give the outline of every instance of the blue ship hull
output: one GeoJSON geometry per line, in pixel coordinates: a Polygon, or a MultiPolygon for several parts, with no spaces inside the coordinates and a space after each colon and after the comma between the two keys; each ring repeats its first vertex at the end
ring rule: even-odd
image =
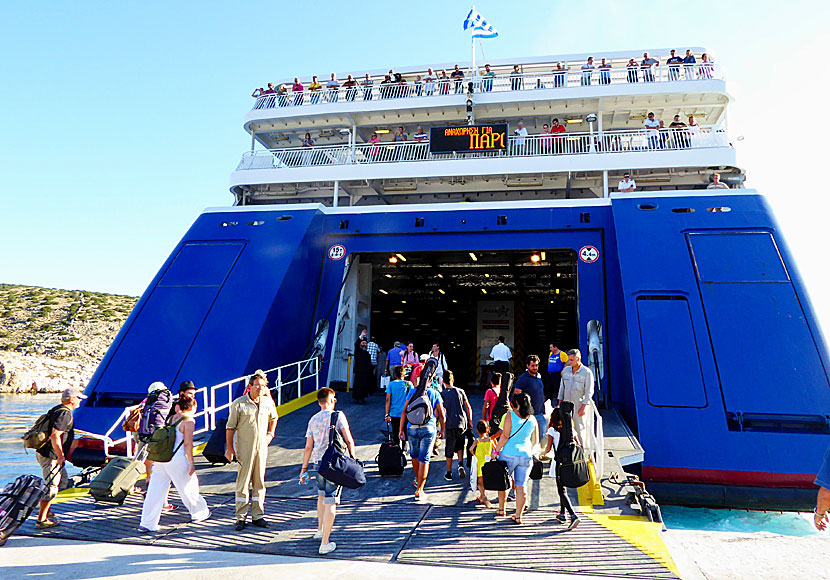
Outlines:
{"type": "MultiPolygon", "coordinates": [[[[342,244],[345,254],[556,249],[579,251],[589,245],[597,249],[598,260],[576,260],[576,321],[579,348],[588,353],[586,321],[600,320],[604,334],[604,388],[646,450],[641,476],[682,503],[793,505],[804,503],[829,440],[830,390],[827,349],[792,256],[762,195],[732,192],[722,195],[678,191],[666,196],[518,203],[478,203],[331,209],[318,206],[255,206],[208,210],[197,219],[148,287],[114,341],[85,391],[89,398],[76,413],[77,427],[101,433],[109,427],[127,403],[140,400],[151,382],[160,380],[171,386],[188,379],[204,386],[304,358],[309,352],[320,320],[335,328],[346,259],[331,259],[329,248],[342,244]]],[[[329,374],[336,332],[327,333],[321,385],[329,374]]]]}

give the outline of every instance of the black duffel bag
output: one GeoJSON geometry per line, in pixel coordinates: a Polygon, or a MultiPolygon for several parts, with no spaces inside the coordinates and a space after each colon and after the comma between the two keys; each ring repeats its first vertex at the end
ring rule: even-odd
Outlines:
{"type": "Polygon", "coordinates": [[[494,491],[507,491],[510,487],[510,481],[508,467],[505,461],[496,459],[492,459],[483,464],[482,469],[482,477],[485,490],[494,491]]]}
{"type": "Polygon", "coordinates": [[[334,411],[331,416],[331,420],[329,436],[329,445],[321,460],[318,472],[322,477],[331,482],[352,489],[356,489],[365,485],[366,481],[363,463],[347,454],[347,448],[336,428],[339,411],[334,411]]]}
{"type": "Polygon", "coordinates": [[[564,487],[571,488],[578,488],[588,483],[590,478],[587,460],[583,448],[572,440],[569,444],[560,445],[560,449],[557,453],[557,460],[556,475],[564,487]]]}

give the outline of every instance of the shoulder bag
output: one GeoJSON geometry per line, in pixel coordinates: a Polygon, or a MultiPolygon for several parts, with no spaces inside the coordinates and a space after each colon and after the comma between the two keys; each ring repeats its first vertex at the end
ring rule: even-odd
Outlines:
{"type": "Polygon", "coordinates": [[[366,482],[364,467],[361,461],[343,452],[335,439],[340,436],[336,428],[339,412],[335,411],[331,416],[328,447],[321,460],[318,473],[331,483],[352,489],[361,488],[366,482]]]}
{"type": "MultiPolygon", "coordinates": [[[[482,477],[485,490],[496,491],[506,491],[510,486],[509,470],[505,461],[493,458],[482,465],[482,477]]],[[[529,419],[525,419],[520,428],[508,437],[508,441],[516,434],[523,429],[529,419]]]]}

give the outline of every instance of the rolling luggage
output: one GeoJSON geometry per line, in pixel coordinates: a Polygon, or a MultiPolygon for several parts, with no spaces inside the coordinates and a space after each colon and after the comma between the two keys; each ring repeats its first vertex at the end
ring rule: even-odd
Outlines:
{"type": "Polygon", "coordinates": [[[106,464],[99,474],[89,485],[90,494],[96,502],[105,502],[122,504],[134,486],[145,472],[144,459],[144,454],[140,453],[136,458],[114,457],[106,464]]]}
{"type": "Polygon", "coordinates": [[[399,444],[396,440],[390,425],[387,431],[383,431],[387,438],[381,445],[376,460],[380,476],[393,476],[398,477],[402,475],[407,463],[406,457],[399,444]]]}
{"type": "Polygon", "coordinates": [[[32,475],[25,475],[17,477],[13,482],[6,485],[0,493],[0,546],[4,545],[6,541],[25,521],[37,506],[41,498],[47,491],[47,486],[42,478],[32,475]]]}
{"type": "Polygon", "coordinates": [[[209,461],[212,465],[224,465],[229,463],[225,455],[226,449],[226,429],[227,419],[220,419],[216,421],[216,427],[207,442],[202,452],[203,457],[209,461]]]}

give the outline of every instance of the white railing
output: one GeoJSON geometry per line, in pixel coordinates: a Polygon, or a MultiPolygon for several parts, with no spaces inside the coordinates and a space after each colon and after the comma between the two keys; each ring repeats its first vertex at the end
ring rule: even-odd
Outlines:
{"type": "Polygon", "coordinates": [[[429,152],[429,143],[409,141],[400,143],[383,142],[358,144],[353,147],[348,144],[316,147],[301,147],[247,151],[243,155],[236,170],[307,167],[398,162],[407,162],[495,157],[519,157],[648,151],[729,147],[726,131],[706,127],[695,134],[686,129],[665,129],[650,131],[644,129],[596,132],[565,133],[553,135],[532,135],[525,137],[510,137],[508,147],[498,151],[451,154],[433,154],[429,152]]]}
{"type": "Polygon", "coordinates": [[[713,62],[675,65],[662,64],[644,67],[638,62],[635,67],[628,67],[623,61],[616,61],[609,70],[600,70],[598,60],[594,69],[582,70],[582,63],[571,63],[568,69],[528,73],[498,74],[491,77],[465,78],[461,80],[438,78],[432,81],[414,80],[386,83],[377,78],[373,79],[371,85],[364,84],[365,80],[357,80],[357,87],[324,88],[314,91],[308,90],[265,93],[257,97],[253,110],[286,107],[309,106],[327,103],[369,101],[404,98],[423,98],[457,94],[466,94],[472,81],[474,93],[503,92],[576,87],[629,84],[644,82],[668,82],[724,79],[723,69],[713,62]]]}
{"type": "MultiPolygon", "coordinates": [[[[319,389],[319,379],[320,365],[319,358],[315,357],[264,371],[269,380],[269,390],[277,405],[301,396],[303,381],[314,380],[315,390],[319,389]],[[293,388],[296,384],[296,397],[293,388]]],[[[229,408],[233,400],[236,386],[245,386],[253,375],[251,374],[218,384],[211,387],[204,387],[195,391],[199,411],[194,416],[196,423],[195,435],[215,430],[217,413],[229,408]],[[217,396],[224,389],[227,396],[227,403],[217,404],[217,396]]],[[[126,432],[123,437],[113,439],[113,435],[122,425],[132,410],[140,405],[127,406],[104,434],[99,434],[76,429],[77,434],[87,438],[99,439],[103,442],[105,456],[111,457],[110,449],[121,444],[125,444],[127,457],[134,457],[137,450],[137,445],[133,432],[126,432]]]]}
{"type": "Polygon", "coordinates": [[[601,481],[604,471],[604,443],[603,420],[597,409],[596,405],[591,401],[588,406],[586,414],[583,418],[585,425],[585,430],[584,434],[586,439],[583,443],[584,448],[589,457],[592,461],[595,469],[597,479],[601,481]]]}

